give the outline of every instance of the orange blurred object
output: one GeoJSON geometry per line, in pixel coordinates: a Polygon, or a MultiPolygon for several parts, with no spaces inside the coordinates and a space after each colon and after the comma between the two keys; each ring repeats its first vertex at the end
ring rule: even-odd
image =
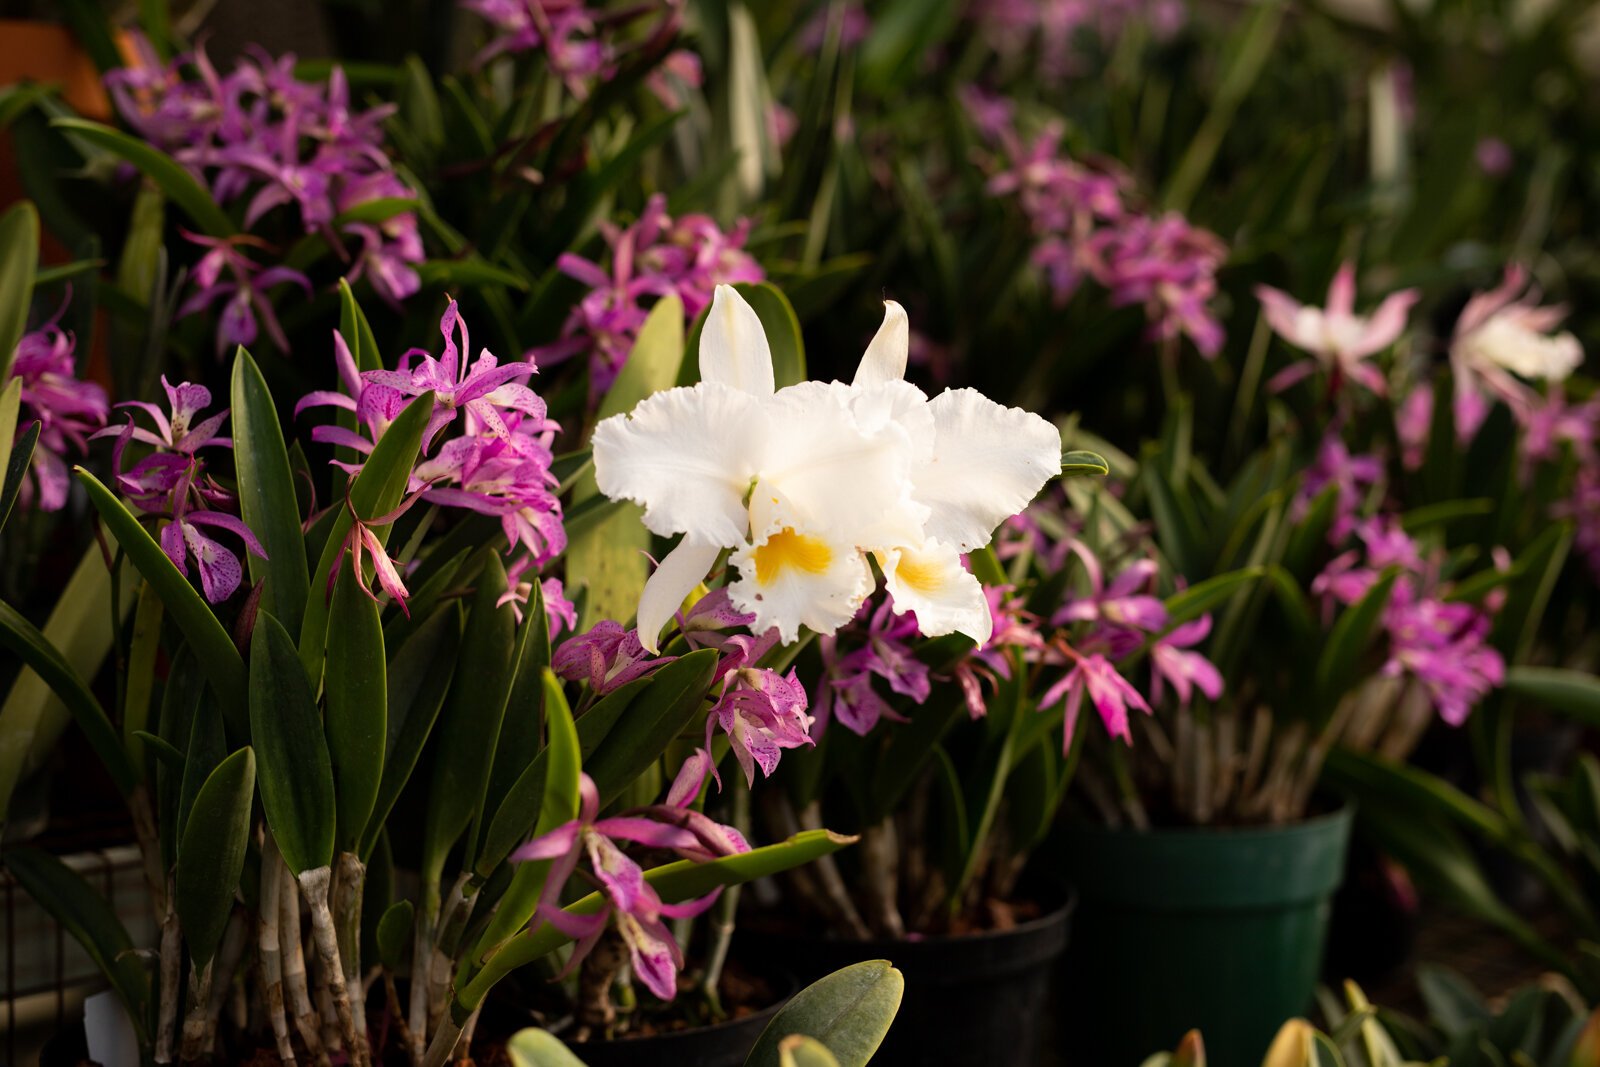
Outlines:
{"type": "Polygon", "coordinates": [[[60,87],[64,101],[81,115],[101,121],[110,119],[110,104],[94,63],[66,28],[57,24],[23,20],[0,20],[0,85],[29,81],[54,84],[60,87]]]}

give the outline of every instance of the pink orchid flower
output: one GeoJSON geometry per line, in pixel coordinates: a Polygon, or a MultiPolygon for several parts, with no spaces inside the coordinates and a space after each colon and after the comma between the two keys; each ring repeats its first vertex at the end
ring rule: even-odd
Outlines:
{"type": "Polygon", "coordinates": [[[1382,397],[1388,389],[1383,373],[1367,360],[1394,344],[1406,328],[1410,310],[1420,298],[1420,290],[1408,289],[1389,294],[1370,317],[1354,314],[1356,283],[1353,263],[1345,262],[1334,275],[1324,308],[1303,305],[1279,289],[1258,285],[1256,292],[1268,324],[1281,337],[1313,358],[1293,363],[1267,381],[1269,392],[1280,392],[1315,372],[1320,366],[1330,374],[1330,388],[1335,389],[1345,377],[1382,397]]]}

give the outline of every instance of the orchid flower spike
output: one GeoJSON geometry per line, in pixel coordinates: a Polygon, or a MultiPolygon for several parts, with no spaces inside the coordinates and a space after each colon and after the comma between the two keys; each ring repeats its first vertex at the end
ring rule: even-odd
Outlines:
{"type": "Polygon", "coordinates": [[[962,564],[961,554],[986,545],[998,524],[1023,509],[1059,469],[1060,437],[1054,425],[1032,413],[999,405],[970,389],[947,391],[933,400],[904,380],[910,332],[904,309],[892,302],[851,383],[807,381],[777,390],[770,349],[757,314],[732,287],[716,288],[699,347],[701,383],[654,393],[633,410],[600,422],[592,439],[597,485],[606,496],[642,504],[644,525],[659,536],[683,535],[646,584],[636,625],[645,649],[655,651],[660,630],[726,549],[739,577],[728,588],[735,609],[753,615],[756,634],[775,626],[786,643],[796,639],[801,625],[828,635],[851,620],[874,585],[867,553],[876,558],[899,611],[914,611],[925,636],[963,632],[982,645],[993,626],[981,586],[962,564]]]}

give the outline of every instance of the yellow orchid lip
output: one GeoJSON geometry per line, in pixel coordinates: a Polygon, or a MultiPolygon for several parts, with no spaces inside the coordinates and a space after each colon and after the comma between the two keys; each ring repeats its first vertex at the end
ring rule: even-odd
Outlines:
{"type": "Polygon", "coordinates": [[[769,586],[779,579],[784,570],[790,568],[812,575],[824,574],[832,563],[833,554],[826,542],[814,536],[797,533],[792,527],[786,527],[769,536],[765,542],[754,550],[754,558],[757,583],[762,586],[769,586]]]}
{"type": "Polygon", "coordinates": [[[933,593],[942,588],[945,584],[941,569],[936,561],[916,557],[907,552],[903,552],[895,568],[895,574],[898,581],[905,586],[922,593],[933,593]]]}

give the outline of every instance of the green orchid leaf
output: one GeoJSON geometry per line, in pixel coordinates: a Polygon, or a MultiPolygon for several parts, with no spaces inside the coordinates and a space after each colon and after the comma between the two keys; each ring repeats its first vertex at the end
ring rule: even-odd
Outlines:
{"type": "Polygon", "coordinates": [[[466,624],[457,669],[440,718],[428,808],[423,829],[422,859],[424,875],[437,875],[451,849],[482,809],[498,736],[516,673],[517,624],[512,604],[497,604],[506,586],[505,571],[498,554],[490,554],[481,572],[466,624]]]}
{"type": "MultiPolygon", "coordinates": [[[[644,877],[666,904],[704,896],[719,887],[728,887],[786,871],[835,852],[858,839],[823,830],[802,831],[783,842],[704,862],[682,860],[646,871],[644,877]]],[[[525,931],[498,949],[470,981],[460,986],[451,1010],[458,1023],[465,1020],[499,979],[513,970],[554,952],[571,939],[546,922],[525,931]]],[[[600,909],[603,902],[598,890],[563,909],[574,915],[592,915],[600,909]]]]}
{"type": "Polygon", "coordinates": [[[1480,518],[1494,513],[1495,502],[1485,497],[1446,501],[1413,509],[1401,515],[1401,524],[1406,533],[1414,536],[1432,529],[1465,519],[1480,518]]]}
{"type": "Polygon", "coordinates": [[[529,1028],[515,1033],[505,1048],[514,1067],[585,1067],[584,1062],[558,1037],[544,1030],[529,1028]]]}
{"type": "Polygon", "coordinates": [[[245,673],[243,661],[232,639],[204,600],[130,511],[93,475],[80,467],[75,470],[104,524],[146,581],[155,589],[165,608],[194,651],[197,662],[217,692],[228,719],[231,734],[244,735],[244,720],[239,710],[245,703],[245,673]]]}
{"type": "Polygon", "coordinates": [[[155,673],[160,652],[162,621],[165,609],[150,584],[141,582],[138,587],[137,600],[127,647],[120,729],[126,748],[136,770],[143,772],[145,764],[142,741],[136,736],[152,725],[151,704],[156,685],[155,673]]]}
{"type": "Polygon", "coordinates": [[[404,65],[399,96],[399,108],[406,131],[419,142],[420,147],[433,151],[443,145],[445,138],[443,113],[433,83],[432,75],[419,57],[410,55],[404,65]]]}
{"type": "Polygon", "coordinates": [[[521,275],[493,264],[475,255],[469,254],[457,259],[441,260],[429,260],[416,265],[415,270],[424,285],[438,285],[451,288],[457,287],[474,288],[482,286],[504,286],[525,293],[530,287],[528,280],[521,275]]]}
{"type": "Polygon", "coordinates": [[[387,732],[387,706],[385,646],[378,604],[359,586],[352,567],[346,566],[339,576],[329,617],[325,682],[326,732],[334,776],[337,814],[336,842],[341,851],[355,850],[372,814],[382,778],[387,732]]]}
{"type": "Polygon", "coordinates": [[[158,735],[142,730],[133,731],[133,736],[137,737],[143,745],[147,746],[150,754],[158,761],[161,766],[169,770],[175,770],[181,773],[186,761],[185,753],[172,745],[158,735]]]}
{"type": "Polygon", "coordinates": [[[1337,749],[1330,752],[1326,766],[1330,784],[1339,788],[1347,788],[1356,796],[1380,794],[1387,803],[1419,812],[1441,816],[1490,841],[1504,842],[1512,836],[1513,828],[1500,812],[1467,794],[1448,782],[1419,768],[1389,760],[1375,754],[1337,749]]]}
{"type": "Polygon", "coordinates": [[[200,701],[210,692],[203,674],[197,669],[188,645],[180,645],[172,656],[168,680],[164,686],[157,724],[158,735],[167,748],[186,754],[175,767],[162,759],[155,768],[155,801],[163,869],[170,872],[176,864],[187,748],[190,744],[196,716],[201,714],[200,701]]]}
{"type": "Polygon", "coordinates": [[[1482,997],[1463,976],[1447,967],[1424,963],[1417,967],[1417,985],[1431,1021],[1438,1025],[1446,1035],[1454,1036],[1473,1032],[1492,1020],[1492,1013],[1482,997]]]}
{"type": "Polygon", "coordinates": [[[1316,693],[1328,710],[1338,703],[1338,699],[1361,678],[1360,662],[1377,639],[1383,614],[1398,576],[1398,571],[1391,570],[1375,582],[1362,598],[1339,615],[1329,635],[1315,672],[1316,693]]]}
{"type": "Polygon", "coordinates": [[[1405,867],[1421,890],[1472,917],[1499,927],[1550,966],[1565,966],[1563,955],[1538,934],[1522,915],[1500,901],[1466,839],[1451,826],[1432,819],[1418,818],[1409,807],[1393,805],[1371,798],[1358,811],[1359,832],[1405,867]]]}
{"type": "MultiPolygon", "coordinates": [[[[352,512],[365,521],[392,513],[404,500],[410,476],[423,443],[422,436],[434,410],[434,396],[430,391],[412,400],[379,439],[348,490],[349,507],[337,509],[315,568],[311,572],[312,586],[299,636],[299,654],[307,677],[320,682],[327,627],[329,599],[326,586],[352,525],[352,512]]],[[[387,543],[389,526],[372,528],[380,543],[387,543]]]]}
{"type": "MultiPolygon", "coordinates": [[[[506,856],[527,837],[537,819],[544,792],[548,763],[548,755],[542,751],[522,772],[506,792],[489,826],[477,860],[476,872],[479,878],[487,879],[506,856]]],[[[632,681],[608,694],[577,719],[576,725],[581,761],[585,763],[624,718],[633,702],[651,683],[649,676],[632,681]]]]}
{"type": "Polygon", "coordinates": [[[399,900],[385,910],[378,924],[376,937],[380,964],[390,972],[398,969],[407,949],[411,947],[415,909],[410,900],[399,900]]]}
{"type": "Polygon", "coordinates": [[[769,1023],[746,1060],[746,1067],[778,1067],[780,1043],[792,1035],[804,1035],[820,1041],[843,1067],[865,1067],[879,1047],[898,1011],[904,988],[904,977],[886,960],[865,961],[834,972],[798,992],[769,1023]]]}
{"type": "Polygon", "coordinates": [[[965,701],[955,687],[945,687],[917,710],[916,714],[889,735],[886,746],[876,765],[871,784],[872,806],[867,818],[870,823],[880,823],[898,808],[906,794],[922,777],[934,758],[933,752],[953,727],[967,716],[965,701]]]}
{"type": "Polygon", "coordinates": [[[3,529],[22,487],[41,431],[42,423],[36,421],[16,440],[14,445],[9,445],[11,438],[7,436],[8,454],[4,463],[0,465],[0,529],[3,529]]]}
{"type": "Polygon", "coordinates": [[[35,284],[40,235],[39,214],[31,202],[21,201],[0,216],[0,382],[8,381],[17,343],[24,334],[35,284]]]}
{"type": "Polygon", "coordinates": [[[636,340],[614,382],[602,398],[595,417],[597,421],[616,414],[629,412],[641,401],[656,392],[671,388],[677,380],[685,351],[685,328],[683,304],[676,294],[668,294],[657,301],[637,334],[636,340]]]}
{"type": "Polygon", "coordinates": [[[545,747],[547,693],[543,677],[550,664],[549,618],[545,610],[542,586],[535,580],[523,609],[524,618],[519,631],[518,673],[509,698],[498,741],[482,818],[475,825],[473,855],[481,855],[488,832],[508,793],[545,747]]]}
{"type": "Polygon", "coordinates": [[[386,671],[387,713],[387,737],[383,767],[378,792],[359,851],[364,859],[371,854],[385,821],[415,769],[440,712],[454,676],[461,638],[460,609],[453,601],[438,608],[397,650],[386,671]]]}
{"type": "Polygon", "coordinates": [[[81,676],[39,629],[9,605],[0,601],[0,645],[10,650],[25,665],[36,673],[68,709],[123,796],[130,796],[140,777],[131,761],[112,722],[81,676]]]}
{"type": "Polygon", "coordinates": [[[1600,677],[1571,669],[1517,666],[1507,670],[1504,688],[1511,695],[1529,700],[1567,716],[1577,722],[1591,727],[1600,726],[1600,677]]]}
{"type": "MultiPolygon", "coordinates": [[[[122,566],[112,574],[99,543],[88,544],[41,629],[45,638],[82,680],[93,679],[113,646],[115,633],[137,599],[133,568],[122,566]],[[107,610],[107,604],[116,604],[116,612],[107,610]]],[[[24,774],[41,765],[54,751],[61,733],[72,722],[72,713],[39,674],[26,668],[17,674],[0,708],[0,824],[5,821],[14,790],[24,774]]]]}
{"type": "Polygon", "coordinates": [[[1088,476],[1102,477],[1110,474],[1110,466],[1107,460],[1096,452],[1085,450],[1064,451],[1061,458],[1060,477],[1066,478],[1088,476]]]}
{"type": "MultiPolygon", "coordinates": [[[[189,713],[189,731],[181,773],[173,831],[174,847],[180,843],[201,790],[214,771],[229,755],[223,723],[214,703],[202,686],[195,688],[196,703],[182,710],[189,713]]],[[[181,686],[173,682],[174,689],[181,690],[181,686]]]]}
{"type": "Polygon", "coordinates": [[[102,149],[109,151],[136,167],[159,186],[166,195],[183,210],[200,230],[212,237],[228,237],[238,231],[207,189],[173,158],[145,141],[99,123],[77,118],[63,117],[52,120],[51,125],[102,149]]]}
{"type": "Polygon", "coordinates": [[[203,970],[210,962],[219,945],[230,914],[242,872],[250,834],[250,816],[255,784],[254,752],[247,747],[232,754],[211,773],[199,793],[192,816],[183,832],[176,872],[176,905],[190,954],[197,968],[203,970]]]}
{"type": "Polygon", "coordinates": [[[1268,567],[1247,567],[1203,580],[1167,598],[1168,627],[1174,627],[1197,618],[1223,605],[1250,583],[1267,575],[1268,567]]]}
{"type": "Polygon", "coordinates": [[[373,224],[380,224],[403,214],[417,211],[417,200],[412,197],[382,197],[365,201],[341,212],[333,219],[332,224],[335,229],[341,229],[350,223],[373,224]]]}
{"type": "Polygon", "coordinates": [[[3,862],[27,894],[55,919],[83,948],[120,999],[142,1044],[147,1042],[153,1025],[153,999],[146,967],[120,919],[107,901],[78,874],[52,855],[28,846],[11,846],[3,853],[3,862]]]}
{"type": "Polygon", "coordinates": [[[294,481],[273,397],[252,355],[242,347],[237,348],[231,382],[231,411],[238,492],[242,518],[261,541],[268,557],[264,560],[247,552],[252,581],[265,582],[261,607],[275,615],[292,634],[301,628],[309,582],[309,573],[294,481]]]}
{"type": "MultiPolygon", "coordinates": [[[[26,472],[28,460],[13,463],[12,455],[20,411],[22,380],[14,376],[0,388],[0,527],[2,527],[11,505],[4,502],[13,498],[10,488],[12,477],[10,473],[15,466],[26,472]]],[[[20,488],[20,474],[16,482],[20,488]]]]}
{"type": "MultiPolygon", "coordinates": [[[[347,279],[340,277],[339,286],[341,308],[339,332],[343,338],[359,371],[383,370],[384,363],[369,322],[355,297],[347,279]]],[[[405,200],[411,207],[415,207],[415,200],[405,200]]]]}
{"type": "Polygon", "coordinates": [[[1148,494],[1150,510],[1155,523],[1157,542],[1178,573],[1186,577],[1194,577],[1206,572],[1205,565],[1208,531],[1196,512],[1192,498],[1176,490],[1159,462],[1146,462],[1141,483],[1148,494]]]}
{"type": "Polygon", "coordinates": [[[330,865],[333,856],[336,813],[332,767],[320,713],[291,637],[276,618],[264,611],[258,613],[251,643],[249,702],[251,735],[259,764],[260,793],[266,818],[287,865],[295,875],[330,865]]]}
{"type": "Polygon", "coordinates": [[[58,6],[61,19],[70,29],[74,38],[102,74],[122,67],[122,58],[112,33],[112,23],[106,10],[93,0],[63,0],[58,6]]]}
{"type": "Polygon", "coordinates": [[[715,649],[702,649],[682,656],[653,673],[646,688],[629,704],[624,728],[612,730],[583,765],[599,791],[602,807],[610,803],[660,758],[670,742],[679,736],[704,707],[719,657],[715,649]]]}
{"type": "MultiPolygon", "coordinates": [[[[107,261],[103,259],[82,259],[68,263],[50,267],[40,266],[37,270],[35,281],[36,289],[43,289],[48,286],[60,284],[96,274],[107,266],[107,261]]],[[[155,194],[158,200],[160,194],[155,194]]]]}
{"type": "MultiPolygon", "coordinates": [[[[610,528],[613,517],[623,513],[626,508],[637,507],[624,500],[615,500],[597,495],[586,498],[566,510],[563,516],[563,525],[569,536],[569,549],[574,538],[581,541],[596,537],[597,531],[610,528]]],[[[637,602],[626,605],[630,616],[637,602]]]]}
{"type": "MultiPolygon", "coordinates": [[[[581,746],[576,725],[558,678],[546,667],[540,675],[544,695],[543,704],[549,734],[548,743],[540,755],[545,765],[544,790],[533,832],[536,838],[578,817],[582,768],[581,746]]],[[[525,925],[532,916],[543,887],[551,861],[541,860],[519,864],[515,867],[510,884],[479,942],[476,956],[480,958],[525,925]]]]}

